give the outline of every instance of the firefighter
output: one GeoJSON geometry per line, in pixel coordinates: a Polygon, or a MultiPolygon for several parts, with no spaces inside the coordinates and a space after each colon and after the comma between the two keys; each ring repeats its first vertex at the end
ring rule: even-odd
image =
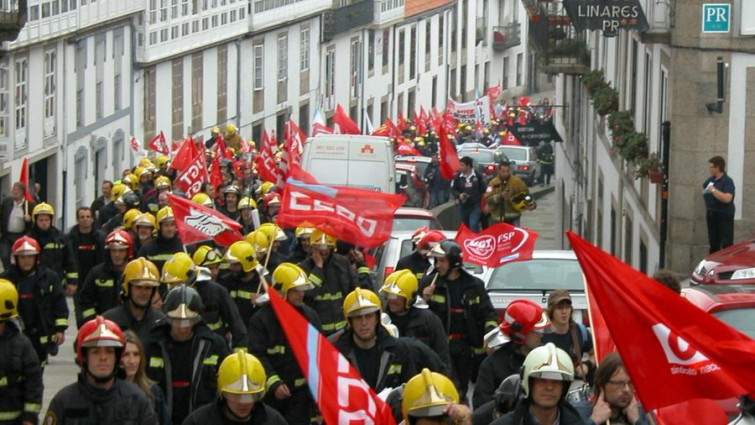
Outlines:
{"type": "Polygon", "coordinates": [[[286,421],[277,410],[265,405],[262,401],[266,393],[266,375],[265,370],[259,360],[250,354],[239,352],[227,357],[220,366],[216,382],[218,392],[216,400],[199,408],[184,421],[183,425],[233,424],[264,425],[287,425],[286,421]]]}
{"type": "MultiPolygon", "coordinates": [[[[178,235],[173,211],[171,207],[165,207],[158,211],[156,218],[158,230],[157,237],[142,246],[138,253],[138,257],[144,257],[155,265],[161,271],[164,264],[175,252],[183,252],[183,246],[178,235]]],[[[161,287],[161,294],[165,293],[164,288],[161,287]]]]}
{"type": "Polygon", "coordinates": [[[240,230],[242,234],[246,234],[250,232],[255,230],[255,227],[253,217],[253,211],[257,210],[257,205],[255,201],[249,197],[245,196],[241,198],[238,204],[238,208],[240,212],[240,215],[238,221],[242,226],[240,230]]]}
{"type": "Polygon", "coordinates": [[[430,267],[429,254],[434,245],[445,239],[445,235],[440,230],[429,230],[418,235],[419,237],[415,243],[416,249],[411,253],[401,258],[396,265],[396,271],[407,269],[414,273],[418,280],[423,278],[425,274],[430,267]]]}
{"type": "Polygon", "coordinates": [[[179,425],[192,412],[201,406],[212,401],[216,395],[216,379],[219,364],[230,353],[226,341],[212,332],[201,321],[202,301],[197,291],[181,283],[168,293],[163,308],[167,316],[151,334],[145,344],[145,352],[147,356],[147,375],[158,383],[166,396],[167,405],[171,407],[172,422],[179,425]]]}
{"type": "Polygon", "coordinates": [[[292,253],[289,258],[289,261],[296,264],[305,260],[311,253],[311,249],[310,238],[312,233],[315,229],[312,227],[300,226],[295,229],[294,235],[296,240],[296,244],[292,253]]]}
{"type": "Polygon", "coordinates": [[[459,394],[452,381],[447,377],[439,373],[432,372],[428,369],[423,369],[420,373],[411,378],[404,387],[401,403],[401,410],[405,425],[424,423],[451,423],[459,425],[471,425],[471,411],[468,407],[459,403],[459,394]]]}
{"type": "Polygon", "coordinates": [[[179,284],[184,284],[197,290],[202,300],[203,309],[201,313],[204,323],[209,329],[225,339],[231,339],[233,347],[245,347],[246,341],[246,326],[242,321],[237,307],[227,290],[211,279],[211,275],[208,269],[196,266],[188,254],[181,252],[176,254],[164,264],[161,281],[171,288],[179,284]],[[231,338],[226,338],[230,333],[231,338]]]}
{"type": "Polygon", "coordinates": [[[83,325],[79,331],[76,341],[76,360],[81,370],[78,381],[63,388],[54,396],[46,413],[43,423],[47,425],[66,424],[96,425],[103,424],[137,424],[158,425],[158,419],[146,394],[137,386],[117,377],[120,366],[120,359],[124,345],[124,338],[121,330],[116,324],[100,316],[83,325]]]}
{"type": "Polygon", "coordinates": [[[194,264],[198,267],[203,267],[210,271],[211,280],[218,282],[220,271],[220,266],[223,261],[222,255],[216,250],[210,246],[206,245],[202,245],[197,248],[192,257],[194,264]]]}
{"type": "Polygon", "coordinates": [[[68,318],[69,312],[60,280],[59,274],[39,264],[40,248],[36,240],[28,236],[23,236],[14,243],[11,249],[13,267],[0,274],[0,278],[6,279],[16,286],[20,299],[18,306],[19,315],[24,325],[24,332],[32,343],[42,367],[46,365],[48,353],[56,355],[59,347],[64,341],[65,331],[68,326],[68,318]]]}
{"type": "MultiPolygon", "coordinates": [[[[312,417],[316,415],[316,406],[310,394],[306,380],[297,362],[287,338],[271,305],[267,303],[249,322],[249,352],[257,357],[263,364],[268,377],[267,382],[268,393],[266,403],[282,413],[288,423],[292,425],[310,424],[312,417]]],[[[283,263],[274,270],[272,277],[275,286],[279,287],[283,297],[315,327],[319,330],[320,322],[315,311],[304,304],[304,294],[314,286],[308,282],[306,274],[301,268],[291,263],[283,263]]]]}
{"type": "Polygon", "coordinates": [[[263,270],[256,258],[256,254],[252,245],[245,241],[238,241],[231,245],[224,256],[224,262],[229,263],[229,272],[221,277],[220,283],[228,290],[238,309],[243,323],[248,324],[253,315],[258,311],[259,307],[257,300],[262,294],[260,274],[263,270]]]}
{"type": "Polygon", "coordinates": [[[107,311],[103,314],[105,318],[114,322],[124,331],[131,329],[143,340],[165,315],[152,307],[152,300],[159,286],[159,273],[155,265],[148,260],[140,257],[129,262],[124,269],[122,285],[124,303],[107,311]]]}
{"type": "Polygon", "coordinates": [[[241,192],[235,185],[231,184],[223,188],[223,195],[224,205],[218,208],[218,211],[227,217],[233,220],[238,220],[240,216],[239,201],[241,198],[241,192]]]}
{"type": "Polygon", "coordinates": [[[53,207],[46,203],[41,203],[34,207],[32,214],[33,224],[29,236],[35,239],[41,248],[39,259],[40,264],[57,273],[60,277],[59,281],[66,281],[65,294],[70,296],[75,293],[78,283],[78,267],[75,256],[74,249],[65,235],[52,224],[55,213],[53,207]]]}
{"type": "Polygon", "coordinates": [[[36,424],[41,406],[43,392],[42,371],[37,354],[30,340],[21,330],[21,326],[18,322],[18,293],[14,284],[5,279],[0,279],[0,382],[4,383],[0,387],[0,416],[2,424],[15,425],[36,424]]]}
{"type": "Polygon", "coordinates": [[[121,279],[127,264],[133,256],[133,245],[131,237],[126,231],[120,229],[110,233],[105,240],[105,248],[108,253],[104,262],[100,263],[90,271],[79,292],[79,303],[82,313],[82,324],[107,311],[120,305],[121,279]]]}
{"type": "Polygon", "coordinates": [[[148,212],[152,214],[156,214],[160,208],[158,204],[159,195],[163,193],[169,193],[172,188],[171,180],[166,176],[159,176],[154,181],[155,187],[143,195],[141,207],[141,212],[148,212]]]}
{"type": "Polygon", "coordinates": [[[265,234],[270,244],[272,244],[267,246],[272,250],[270,254],[270,258],[265,266],[266,270],[274,270],[280,264],[289,260],[287,256],[281,252],[281,245],[288,245],[288,234],[278,226],[272,223],[264,223],[260,225],[259,231],[265,234]]]}
{"type": "Polygon", "coordinates": [[[134,252],[139,252],[140,249],[154,239],[154,232],[156,225],[155,216],[150,213],[143,213],[136,217],[133,223],[133,227],[137,237],[133,239],[134,245],[134,252]]]}

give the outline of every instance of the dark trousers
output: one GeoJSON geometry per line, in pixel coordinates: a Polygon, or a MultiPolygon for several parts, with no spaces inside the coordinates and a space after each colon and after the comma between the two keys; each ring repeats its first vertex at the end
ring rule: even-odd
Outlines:
{"type": "Polygon", "coordinates": [[[466,342],[462,341],[452,340],[449,344],[450,355],[451,359],[452,378],[459,392],[460,398],[462,402],[466,402],[469,383],[473,378],[474,374],[474,362],[472,349],[466,342]]]}
{"type": "Polygon", "coordinates": [[[11,250],[13,243],[21,237],[24,233],[4,233],[0,241],[0,257],[4,270],[8,270],[11,266],[10,257],[11,250]]]}
{"type": "Polygon", "coordinates": [[[460,216],[461,220],[468,228],[474,232],[479,232],[480,230],[481,207],[479,201],[475,202],[463,204],[460,205],[460,216]]]}
{"type": "Polygon", "coordinates": [[[540,177],[540,185],[549,185],[552,176],[554,172],[554,167],[552,163],[550,164],[541,164],[540,177]]]}
{"type": "Polygon", "coordinates": [[[734,216],[723,212],[708,210],[706,216],[709,243],[710,247],[709,254],[732,245],[733,244],[734,216]]]}

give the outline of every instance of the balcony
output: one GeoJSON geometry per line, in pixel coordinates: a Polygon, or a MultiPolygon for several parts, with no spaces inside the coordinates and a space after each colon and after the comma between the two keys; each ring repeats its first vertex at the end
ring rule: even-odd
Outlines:
{"type": "Polygon", "coordinates": [[[375,0],[363,0],[345,6],[337,7],[330,11],[326,11],[323,20],[323,41],[327,42],[333,39],[335,35],[362,26],[367,25],[372,23],[375,15],[375,0]]]}
{"type": "Polygon", "coordinates": [[[252,0],[253,9],[250,15],[249,32],[257,32],[276,27],[284,23],[298,20],[308,16],[314,15],[332,8],[332,0],[252,0]]]}
{"type": "Polygon", "coordinates": [[[493,27],[493,49],[496,51],[503,51],[509,48],[517,46],[521,44],[521,23],[516,22],[502,26],[497,26],[493,27]]]}
{"type": "Polygon", "coordinates": [[[529,38],[533,46],[537,49],[539,65],[542,71],[552,74],[584,74],[590,70],[590,54],[588,46],[584,41],[584,31],[579,32],[575,29],[569,16],[561,3],[552,2],[547,5],[543,4],[536,5],[537,9],[527,10],[530,16],[529,31],[529,38]]]}
{"type": "Polygon", "coordinates": [[[386,26],[404,19],[405,5],[405,0],[377,0],[374,9],[374,23],[379,26],[386,26]]]}
{"type": "Polygon", "coordinates": [[[26,0],[14,0],[9,2],[4,1],[0,7],[0,42],[5,41],[11,41],[15,40],[26,22],[27,18],[27,4],[26,0]]]}
{"type": "Polygon", "coordinates": [[[671,44],[671,30],[673,21],[674,7],[673,2],[666,1],[660,2],[656,0],[643,0],[642,4],[648,20],[649,28],[648,30],[640,33],[641,39],[643,43],[652,43],[671,44]]]}
{"type": "Polygon", "coordinates": [[[545,57],[545,71],[551,74],[584,74],[590,70],[590,55],[588,47],[584,41],[577,39],[566,39],[549,44],[545,57]]]}

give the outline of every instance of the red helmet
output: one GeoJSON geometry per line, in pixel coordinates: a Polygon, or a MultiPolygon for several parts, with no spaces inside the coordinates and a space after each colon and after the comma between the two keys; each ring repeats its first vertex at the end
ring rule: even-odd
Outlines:
{"type": "Polygon", "coordinates": [[[436,244],[446,239],[446,237],[441,231],[437,230],[429,230],[423,235],[417,244],[417,249],[420,254],[427,255],[433,247],[436,244]]]}
{"type": "Polygon", "coordinates": [[[550,327],[550,322],[544,309],[539,305],[531,300],[523,299],[519,299],[511,302],[506,309],[503,320],[499,326],[500,331],[512,341],[517,344],[524,344],[526,338],[529,333],[533,331],[545,329],[550,327]]]}
{"type": "Polygon", "coordinates": [[[105,240],[104,249],[110,249],[114,248],[119,249],[128,249],[127,258],[131,259],[133,256],[133,242],[131,237],[128,232],[122,229],[118,229],[110,233],[105,240]]]}
{"type": "Polygon", "coordinates": [[[116,347],[116,369],[117,369],[125,339],[120,327],[115,323],[100,316],[85,323],[79,330],[76,341],[76,351],[77,363],[84,368],[85,360],[83,348],[94,347],[116,347]]]}
{"type": "Polygon", "coordinates": [[[423,227],[418,228],[412,235],[411,239],[414,245],[416,246],[417,244],[426,233],[430,231],[430,230],[427,226],[423,226],[423,227]]]}
{"type": "Polygon", "coordinates": [[[11,255],[14,257],[18,255],[38,255],[41,250],[39,243],[33,238],[28,236],[21,236],[12,246],[11,251],[11,255]]]}
{"type": "Polygon", "coordinates": [[[281,201],[280,196],[278,193],[274,192],[270,192],[265,195],[263,199],[263,202],[266,208],[268,208],[271,206],[280,206],[281,201]]]}

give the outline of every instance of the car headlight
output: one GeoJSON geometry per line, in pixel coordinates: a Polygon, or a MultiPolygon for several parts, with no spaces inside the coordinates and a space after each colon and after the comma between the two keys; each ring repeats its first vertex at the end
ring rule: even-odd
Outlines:
{"type": "Polygon", "coordinates": [[[755,268],[747,268],[745,269],[740,269],[734,272],[731,277],[731,280],[747,279],[751,279],[755,278],[755,268]]]}
{"type": "Polygon", "coordinates": [[[701,260],[695,268],[694,271],[694,273],[700,276],[703,276],[705,272],[705,266],[704,268],[705,262],[705,260],[701,260]]]}

